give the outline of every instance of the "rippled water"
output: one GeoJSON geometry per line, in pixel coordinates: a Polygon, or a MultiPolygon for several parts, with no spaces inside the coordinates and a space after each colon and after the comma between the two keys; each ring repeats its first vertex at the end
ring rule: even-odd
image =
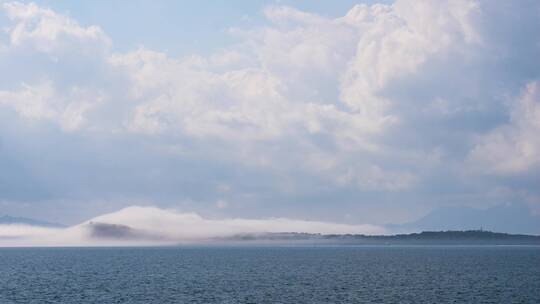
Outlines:
{"type": "Polygon", "coordinates": [[[0,249],[0,303],[540,303],[540,247],[387,247],[300,247],[218,248],[212,247],[190,248],[65,248],[0,249]]]}

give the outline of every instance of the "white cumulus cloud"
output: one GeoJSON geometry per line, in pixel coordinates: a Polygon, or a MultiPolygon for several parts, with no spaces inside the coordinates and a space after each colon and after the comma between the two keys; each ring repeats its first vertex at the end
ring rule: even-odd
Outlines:
{"type": "Polygon", "coordinates": [[[7,28],[11,45],[15,47],[29,46],[36,49],[37,51],[51,53],[62,51],[63,49],[77,47],[79,51],[95,50],[95,46],[110,45],[110,40],[98,26],[81,27],[76,21],[66,16],[57,13],[50,9],[40,7],[34,3],[25,4],[18,2],[8,2],[3,4],[3,8],[8,18],[12,20],[14,24],[7,28]]]}
{"type": "MultiPolygon", "coordinates": [[[[84,24],[65,14],[32,3],[6,2],[1,5],[3,34],[0,45],[0,165],[9,169],[0,174],[0,199],[13,201],[29,191],[17,191],[22,180],[32,184],[32,199],[95,201],[103,200],[141,201],[205,201],[208,209],[234,213],[243,208],[216,208],[215,201],[241,202],[263,212],[286,212],[295,206],[315,210],[322,219],[332,212],[361,210],[365,205],[386,215],[390,200],[405,213],[412,207],[426,210],[428,204],[483,204],[481,197],[498,187],[512,187],[505,179],[485,181],[485,173],[528,175],[538,167],[538,110],[539,32],[538,1],[417,1],[399,0],[391,4],[355,5],[338,18],[278,5],[268,6],[262,13],[267,22],[248,28],[231,28],[226,32],[236,37],[235,42],[207,55],[197,54],[179,57],[143,45],[122,52],[99,26],[84,24]],[[520,100],[508,106],[506,96],[515,96],[528,84],[520,100]],[[470,167],[481,167],[470,175],[462,174],[470,167]],[[50,153],[39,153],[29,142],[50,153]],[[54,167],[54,177],[42,172],[54,167]],[[215,185],[229,185],[226,192],[215,185]]],[[[530,188],[518,191],[536,197],[539,190],[530,188]]]]}
{"type": "Polygon", "coordinates": [[[469,161],[484,172],[500,174],[517,174],[526,172],[537,169],[540,164],[540,81],[535,81],[530,83],[525,87],[521,96],[515,101],[510,104],[511,109],[510,120],[508,124],[499,127],[479,139],[479,143],[474,148],[469,156],[469,161]]]}

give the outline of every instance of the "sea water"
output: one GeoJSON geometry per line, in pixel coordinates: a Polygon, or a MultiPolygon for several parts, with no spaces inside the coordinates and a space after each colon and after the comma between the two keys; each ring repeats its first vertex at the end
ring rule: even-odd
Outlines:
{"type": "Polygon", "coordinates": [[[265,246],[261,247],[179,247],[155,248],[0,248],[0,303],[309,303],[540,303],[540,247],[528,246],[371,246],[278,247],[265,246]]]}

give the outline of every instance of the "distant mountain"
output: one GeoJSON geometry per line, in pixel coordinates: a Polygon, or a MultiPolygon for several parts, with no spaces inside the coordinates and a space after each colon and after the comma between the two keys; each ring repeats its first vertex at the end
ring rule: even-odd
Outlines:
{"type": "Polygon", "coordinates": [[[540,217],[532,215],[526,206],[517,204],[511,205],[500,205],[485,210],[466,207],[449,207],[437,209],[425,216],[413,222],[395,225],[386,225],[391,232],[398,233],[408,232],[431,231],[464,230],[474,230],[481,229],[493,231],[511,233],[540,235],[540,217]]]}
{"type": "Polygon", "coordinates": [[[2,216],[0,216],[0,225],[15,224],[19,224],[33,226],[45,227],[52,228],[61,228],[66,227],[65,225],[43,221],[28,218],[20,217],[14,217],[6,215],[2,216]]]}

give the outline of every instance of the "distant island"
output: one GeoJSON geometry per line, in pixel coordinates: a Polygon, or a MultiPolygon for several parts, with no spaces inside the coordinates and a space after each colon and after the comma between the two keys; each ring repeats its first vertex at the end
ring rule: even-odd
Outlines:
{"type": "Polygon", "coordinates": [[[482,230],[468,230],[464,231],[425,231],[418,233],[387,235],[342,234],[330,234],[292,233],[278,233],[244,234],[236,235],[232,237],[218,239],[224,242],[255,243],[263,242],[301,244],[325,244],[348,245],[458,245],[540,245],[540,236],[532,235],[500,233],[482,230]]]}
{"type": "MultiPolygon", "coordinates": [[[[448,231],[425,231],[418,233],[386,235],[342,234],[328,234],[289,232],[273,233],[244,233],[231,236],[201,239],[195,243],[231,245],[256,245],[260,244],[313,245],[540,245],[540,235],[512,234],[479,230],[456,231],[450,230],[448,231]]],[[[170,239],[163,235],[156,234],[122,225],[91,222],[86,225],[91,237],[96,239],[125,240],[168,241],[174,243],[174,239],[170,239]]]]}

